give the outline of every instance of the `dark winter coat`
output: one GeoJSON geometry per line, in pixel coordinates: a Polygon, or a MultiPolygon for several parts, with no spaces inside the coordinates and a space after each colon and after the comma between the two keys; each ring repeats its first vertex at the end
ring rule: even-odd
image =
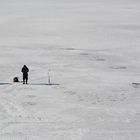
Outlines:
{"type": "Polygon", "coordinates": [[[24,65],[21,71],[23,74],[23,79],[28,79],[28,74],[29,70],[27,66],[24,65]]]}

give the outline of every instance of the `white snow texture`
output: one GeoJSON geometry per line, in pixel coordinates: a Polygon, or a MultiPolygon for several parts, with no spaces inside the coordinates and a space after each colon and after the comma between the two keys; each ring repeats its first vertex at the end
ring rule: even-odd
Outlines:
{"type": "Polygon", "coordinates": [[[0,0],[0,140],[140,140],[140,49],[140,0],[0,0]],[[13,77],[17,76],[22,81],[21,67],[26,64],[29,68],[29,85],[23,85],[22,82],[16,83],[12,82],[13,77]]]}

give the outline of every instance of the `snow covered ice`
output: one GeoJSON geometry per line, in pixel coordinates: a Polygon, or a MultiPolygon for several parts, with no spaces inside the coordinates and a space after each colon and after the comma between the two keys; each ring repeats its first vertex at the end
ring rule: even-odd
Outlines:
{"type": "Polygon", "coordinates": [[[0,140],[140,140],[140,84],[140,68],[140,0],[23,0],[0,0],[0,140]],[[30,68],[29,77],[29,85],[24,85],[21,83],[12,83],[13,77],[17,76],[22,81],[21,67],[25,64],[30,68]],[[51,85],[48,85],[48,69],[50,75],[51,85]]]}

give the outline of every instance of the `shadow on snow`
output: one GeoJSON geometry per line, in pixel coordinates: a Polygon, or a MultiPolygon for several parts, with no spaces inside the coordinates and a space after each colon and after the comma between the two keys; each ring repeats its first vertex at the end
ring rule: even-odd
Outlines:
{"type": "Polygon", "coordinates": [[[45,83],[29,83],[29,85],[59,85],[61,84],[51,83],[49,84],[45,83]]]}
{"type": "Polygon", "coordinates": [[[0,85],[12,85],[12,83],[0,83],[0,85]]]}
{"type": "MultiPolygon", "coordinates": [[[[51,85],[49,86],[53,85],[57,85],[57,86],[61,84],[51,83],[50,84],[44,83],[28,83],[28,85],[51,85]]],[[[14,83],[1,82],[0,85],[12,85],[14,83]]],[[[22,81],[18,81],[20,82],[15,82],[18,83],[22,83],[22,81]]]]}

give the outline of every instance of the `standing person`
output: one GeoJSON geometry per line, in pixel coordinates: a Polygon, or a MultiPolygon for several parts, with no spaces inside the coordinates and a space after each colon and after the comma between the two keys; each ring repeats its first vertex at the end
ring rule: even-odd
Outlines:
{"type": "Polygon", "coordinates": [[[25,64],[22,68],[21,72],[23,73],[23,84],[27,83],[26,84],[29,82],[28,81],[28,74],[29,70],[27,66],[25,64]]]}

